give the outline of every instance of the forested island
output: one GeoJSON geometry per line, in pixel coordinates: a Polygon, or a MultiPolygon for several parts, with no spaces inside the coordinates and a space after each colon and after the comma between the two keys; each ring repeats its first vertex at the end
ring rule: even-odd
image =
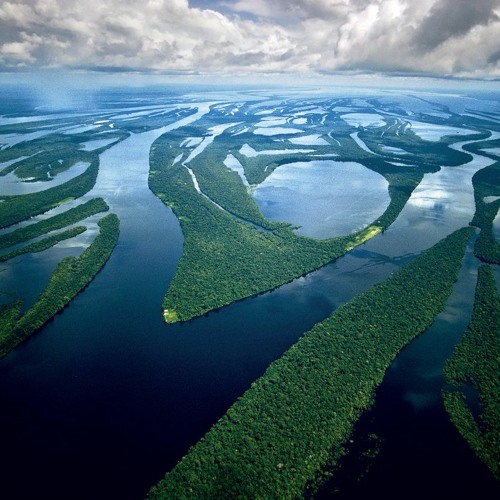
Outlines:
{"type": "MultiPolygon", "coordinates": [[[[393,223],[425,173],[439,170],[440,164],[457,165],[470,159],[470,155],[447,148],[446,142],[436,143],[422,151],[422,140],[410,132],[403,141],[395,130],[388,129],[385,141],[393,147],[401,146],[404,141],[408,150],[419,151],[418,164],[409,169],[405,163],[396,163],[353,148],[352,140],[347,127],[338,126],[338,145],[328,135],[324,136],[325,144],[314,149],[319,154],[334,154],[339,161],[360,161],[368,168],[380,174],[387,180],[390,202],[385,212],[360,231],[344,236],[320,240],[297,235],[290,224],[270,221],[264,218],[250,195],[251,187],[247,189],[236,172],[228,169],[223,162],[229,151],[240,159],[247,179],[251,182],[261,182],[283,163],[299,160],[312,161],[315,157],[284,148],[277,161],[276,154],[265,154],[265,148],[278,147],[276,141],[259,136],[258,145],[264,152],[254,157],[244,158],[237,146],[255,139],[250,132],[231,134],[225,132],[217,136],[198,156],[187,156],[189,171],[183,159],[186,155],[181,145],[200,132],[194,127],[182,128],[159,138],[151,147],[149,185],[152,191],[173,210],[180,222],[185,238],[183,255],[176,273],[163,302],[163,314],[166,322],[186,321],[241,299],[268,291],[321,267],[382,232],[393,223]],[[193,174],[199,189],[193,185],[193,174]]],[[[374,132],[366,128],[363,133],[367,140],[374,140],[374,132]]],[[[329,125],[327,121],[323,126],[326,131],[329,125]]]]}
{"type": "Polygon", "coordinates": [[[114,214],[110,214],[99,220],[100,232],[89,247],[78,257],[70,257],[62,260],[53,273],[47,286],[38,299],[23,315],[19,318],[21,303],[19,302],[2,306],[0,329],[0,357],[5,355],[17,345],[42,326],[47,321],[66,306],[96,275],[108,259],[117,241],[119,233],[119,218],[114,214]]]}
{"type": "Polygon", "coordinates": [[[2,196],[2,210],[0,213],[0,227],[6,227],[17,223],[39,214],[46,212],[62,203],[82,196],[86,193],[94,186],[97,175],[99,162],[97,158],[94,158],[84,173],[65,183],[59,186],[51,187],[43,191],[36,193],[22,195],[2,196]]]}
{"type": "MultiPolygon", "coordinates": [[[[0,117],[0,241],[0,271],[6,279],[0,297],[0,352],[7,427],[14,429],[7,442],[9,484],[21,489],[19,475],[37,463],[33,484],[47,497],[65,496],[83,470],[88,480],[77,494],[139,498],[169,470],[165,478],[149,489],[149,498],[288,497],[312,496],[352,458],[353,429],[367,408],[376,409],[375,392],[399,352],[432,324],[444,307],[463,261],[465,272],[464,249],[476,231],[475,255],[489,266],[480,269],[472,322],[447,369],[448,385],[443,395],[452,422],[498,478],[497,383],[492,374],[497,372],[498,293],[492,272],[498,272],[499,144],[495,112],[465,110],[457,96],[409,95],[377,92],[346,96],[307,92],[254,91],[165,96],[164,88],[148,94],[112,90],[103,96],[99,109],[43,115],[0,117]],[[326,220],[335,235],[311,235],[304,230],[326,220]],[[115,251],[114,258],[95,286],[87,287],[115,251]],[[49,367],[42,363],[48,345],[56,353],[49,367]],[[291,204],[273,212],[279,192],[291,204]],[[314,221],[292,219],[294,205],[314,221]],[[38,330],[41,334],[9,355],[5,355],[38,330]],[[45,428],[46,416],[56,415],[51,429],[45,428]],[[323,185],[340,186],[337,191],[320,190],[323,185]],[[82,300],[66,307],[83,290],[82,300]],[[49,320],[64,309],[58,321],[49,320]]],[[[444,413],[445,425],[460,438],[444,413]]],[[[466,283],[475,280],[475,266],[466,283]]]]}
{"type": "Polygon", "coordinates": [[[492,269],[487,265],[481,265],[479,272],[472,320],[460,343],[446,365],[444,374],[451,387],[443,392],[445,406],[453,423],[477,455],[489,468],[498,480],[500,478],[500,468],[498,460],[500,453],[500,425],[498,417],[500,409],[500,385],[498,375],[500,367],[500,299],[492,269]]]}
{"type": "MultiPolygon", "coordinates": [[[[470,228],[458,232],[422,255],[395,276],[353,300],[311,331],[266,371],[211,430],[149,494],[151,498],[215,497],[227,494],[257,497],[284,497],[299,496],[321,484],[321,470],[328,464],[333,466],[342,454],[355,422],[370,403],[375,387],[381,382],[384,372],[401,348],[430,324],[443,306],[460,267],[464,245],[473,232],[470,228]],[[350,336],[349,344],[371,366],[353,381],[352,367],[360,362],[342,359],[347,345],[328,344],[317,334],[338,327],[338,322],[351,325],[346,330],[358,333],[355,340],[350,336]],[[434,283],[418,284],[422,263],[426,262],[425,279],[438,279],[447,291],[440,296],[434,283]],[[390,306],[392,319],[377,317],[375,296],[390,306]],[[436,264],[453,247],[455,260],[452,268],[436,264]],[[329,378],[332,358],[342,366],[334,380],[329,378]],[[419,319],[407,330],[404,325],[413,312],[419,319]],[[320,408],[335,408],[334,417],[324,415],[320,408]],[[387,331],[395,332],[398,341],[382,338],[387,331]],[[321,357],[311,346],[323,346],[321,357]],[[377,339],[370,338],[373,331],[379,333],[377,339]],[[405,303],[394,302],[397,294],[405,303]],[[344,318],[344,310],[351,310],[350,316],[344,318]],[[402,281],[394,288],[393,279],[402,281]]],[[[403,141],[398,133],[386,139],[385,149],[412,151],[419,154],[418,168],[395,170],[395,164],[375,157],[368,151],[362,163],[387,178],[391,201],[385,213],[359,233],[320,241],[296,235],[293,226],[264,220],[249,195],[236,173],[225,168],[223,163],[227,150],[238,159],[249,182],[261,182],[282,163],[303,160],[302,153],[285,152],[279,161],[265,154],[266,149],[277,145],[262,139],[263,154],[246,158],[226,134],[215,137],[203,156],[189,157],[189,170],[182,160],[186,158],[179,144],[197,133],[192,129],[158,139],[151,150],[150,187],[178,216],[185,238],[183,258],[164,301],[165,322],[185,321],[239,299],[274,288],[327,263],[388,228],[393,223],[425,173],[437,171],[439,162],[454,165],[464,161],[465,153],[448,149],[442,141],[422,151],[416,139],[413,151],[407,135],[403,141]],[[276,266],[286,258],[288,275],[276,266]]],[[[474,251],[478,257],[494,263],[496,242],[491,228],[500,200],[489,201],[498,196],[497,163],[476,173],[473,182],[477,213],[471,223],[481,229],[474,251]]],[[[382,151],[374,134],[366,128],[358,135],[372,151],[382,151]]],[[[342,159],[350,159],[350,145],[338,141],[342,159]]],[[[486,139],[488,135],[475,135],[476,139],[486,139]]]]}
{"type": "MultiPolygon", "coordinates": [[[[0,249],[7,249],[0,257],[0,262],[6,262],[19,256],[45,251],[61,242],[74,238],[86,231],[88,219],[110,209],[108,205],[101,197],[80,201],[95,185],[99,169],[99,154],[115,143],[127,137],[127,133],[116,131],[94,149],[86,150],[81,146],[93,138],[93,134],[84,132],[74,136],[63,132],[54,132],[29,141],[22,141],[0,151],[0,161],[4,166],[0,171],[0,178],[11,174],[15,177],[17,186],[28,186],[32,183],[40,184],[42,189],[21,194],[4,194],[0,189],[0,229],[5,229],[0,235],[0,249]],[[61,183],[55,182],[59,176],[78,166],[84,171],[61,183]]],[[[26,307],[22,298],[0,305],[0,356],[4,356],[25,339],[38,330],[52,317],[66,306],[97,274],[111,254],[119,235],[119,220],[114,213],[98,220],[99,233],[81,255],[61,260],[53,272],[46,287],[34,303],[26,307]]],[[[3,133],[7,132],[21,134],[31,129],[22,123],[0,127],[3,133]]],[[[58,119],[49,120],[49,126],[58,127],[58,119]]]]}
{"type": "Polygon", "coordinates": [[[495,237],[493,233],[493,222],[497,214],[500,207],[500,161],[477,172],[472,179],[474,188],[476,208],[475,214],[471,224],[478,227],[481,230],[475,246],[475,253],[478,258],[485,262],[493,264],[500,264],[500,243],[495,237]]]}
{"type": "Polygon", "coordinates": [[[382,380],[386,369],[400,350],[427,327],[443,307],[461,266],[465,247],[473,232],[472,228],[465,228],[454,233],[424,253],[385,281],[353,299],[307,333],[284,355],[267,369],[266,373],[251,386],[205,436],[159,484],[150,490],[148,498],[216,498],[220,497],[287,498],[302,496],[307,485],[317,478],[318,471],[328,463],[333,463],[341,457],[355,422],[372,401],[374,390],[382,380]]]}

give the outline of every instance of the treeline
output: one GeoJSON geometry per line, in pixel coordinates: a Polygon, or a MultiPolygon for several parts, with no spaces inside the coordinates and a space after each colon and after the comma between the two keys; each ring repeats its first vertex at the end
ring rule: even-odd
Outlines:
{"type": "Polygon", "coordinates": [[[292,149],[303,149],[312,150],[319,154],[331,154],[337,150],[330,145],[326,146],[298,146],[291,144],[276,142],[272,136],[257,136],[251,132],[247,132],[234,137],[226,135],[220,137],[219,141],[223,140],[226,151],[231,153],[241,163],[244,168],[245,175],[250,185],[257,185],[261,183],[279,166],[288,163],[303,161],[311,161],[310,153],[300,153],[292,149]],[[256,156],[251,157],[243,155],[240,151],[243,144],[247,144],[260,154],[256,156]],[[268,150],[278,150],[283,148],[283,153],[279,155],[273,154],[263,154],[262,152],[268,150]]]}
{"type": "MultiPolygon", "coordinates": [[[[244,297],[262,292],[301,275],[343,253],[346,242],[340,239],[326,243],[297,237],[290,230],[284,229],[278,233],[257,230],[252,226],[239,221],[196,193],[187,170],[180,164],[161,170],[157,170],[149,185],[157,195],[171,206],[180,221],[185,238],[183,255],[164,302],[164,309],[168,310],[171,318],[174,310],[178,320],[185,321],[244,297]]],[[[156,169],[154,156],[152,163],[156,169]]]]}
{"type": "Polygon", "coordinates": [[[409,264],[366,292],[357,296],[309,331],[279,359],[271,364],[267,370],[232,406],[227,412],[169,473],[149,493],[149,499],[187,498],[301,498],[309,482],[316,478],[318,471],[327,463],[332,463],[344,453],[344,446],[351,433],[355,422],[372,401],[375,388],[381,383],[386,369],[404,346],[430,325],[445,304],[462,263],[465,247],[473,232],[473,228],[464,228],[452,234],[422,254],[409,264]]]}
{"type": "Polygon", "coordinates": [[[15,171],[15,175],[19,178],[24,179],[29,179],[30,182],[35,181],[50,181],[50,179],[67,170],[79,162],[89,161],[89,155],[84,151],[77,149],[78,144],[71,143],[71,137],[55,134],[50,137],[50,147],[46,138],[41,142],[40,146],[45,149],[4,169],[3,174],[7,171],[15,171]]]}
{"type": "MultiPolygon", "coordinates": [[[[472,160],[471,154],[450,148],[449,145],[458,141],[457,136],[444,136],[438,141],[430,141],[420,138],[408,125],[404,134],[398,133],[398,126],[391,126],[385,129],[383,143],[380,140],[380,133],[377,128],[366,128],[359,132],[359,136],[367,145],[370,149],[387,158],[392,156],[393,160],[421,165],[425,164],[429,168],[438,170],[442,166],[459,166],[472,160]],[[395,154],[381,148],[381,143],[385,146],[394,147],[404,150],[408,154],[402,155],[395,154]]],[[[442,121],[434,119],[435,124],[446,126],[455,125],[460,128],[464,127],[464,123],[447,119],[442,121]]],[[[466,137],[471,140],[479,139],[488,135],[485,131],[475,131],[466,137]]],[[[428,115],[424,121],[428,121],[428,115]]]]}
{"type": "Polygon", "coordinates": [[[0,322],[2,329],[0,333],[0,357],[5,355],[17,345],[34,332],[40,328],[52,317],[69,303],[94,277],[104,265],[108,259],[118,239],[119,231],[119,218],[114,214],[109,214],[99,221],[100,232],[89,247],[78,257],[71,257],[63,259],[58,265],[53,273],[47,286],[35,303],[21,318],[17,318],[20,308],[19,302],[4,306],[1,311],[3,318],[0,322]]]}
{"type": "Polygon", "coordinates": [[[494,273],[490,266],[482,265],[479,269],[473,313],[471,322],[461,341],[457,346],[452,357],[447,361],[444,372],[446,379],[455,389],[443,391],[445,407],[453,423],[475,453],[488,467],[498,480],[500,477],[500,464],[498,460],[500,456],[500,380],[498,376],[500,372],[500,296],[496,286],[494,273]],[[461,388],[469,383],[479,392],[479,415],[469,407],[461,388]]]}
{"type": "Polygon", "coordinates": [[[474,217],[471,224],[481,229],[478,239],[476,241],[474,251],[475,255],[484,262],[495,264],[500,264],[500,242],[497,241],[493,233],[493,222],[497,214],[500,207],[500,161],[476,172],[472,179],[474,190],[476,209],[474,217]],[[499,198],[489,202],[484,199],[490,196],[499,198]]]}
{"type": "MultiPolygon", "coordinates": [[[[439,171],[439,165],[425,159],[425,152],[418,159],[418,164],[411,167],[393,165],[381,157],[375,157],[351,145],[352,140],[344,129],[338,137],[343,147],[337,149],[333,146],[305,146],[305,148],[314,150],[319,157],[297,153],[285,153],[281,155],[259,155],[255,157],[246,157],[240,153],[235,144],[243,142],[250,143],[256,139],[253,133],[235,137],[225,133],[216,138],[213,144],[208,147],[205,154],[190,163],[204,192],[211,198],[230,212],[264,227],[272,228],[272,222],[264,223],[256,217],[251,215],[257,207],[236,173],[228,170],[222,163],[224,152],[229,150],[241,163],[250,184],[259,184],[278,167],[291,162],[303,162],[329,159],[336,161],[360,163],[367,168],[382,175],[389,184],[388,188],[390,199],[390,204],[384,213],[374,224],[385,229],[395,220],[425,173],[439,171]],[[331,153],[336,150],[336,157],[320,157],[331,153]],[[245,208],[244,212],[238,210],[237,206],[245,208]],[[204,182],[203,187],[200,178],[204,182]]],[[[259,142],[254,148],[279,150],[276,141],[259,137],[259,142]]],[[[463,161],[470,157],[460,152],[459,156],[463,161]]],[[[257,216],[265,221],[259,210],[257,216]]],[[[453,151],[441,144],[441,147],[449,151],[453,151]]]]}
{"type": "Polygon", "coordinates": [[[188,165],[194,172],[202,192],[229,212],[243,219],[254,223],[264,228],[271,229],[279,227],[283,224],[270,221],[264,218],[255,201],[249,194],[237,173],[227,168],[223,162],[227,155],[225,140],[222,148],[218,142],[218,136],[213,143],[207,147],[203,154],[193,159],[188,165]]]}
{"type": "Polygon", "coordinates": [[[388,189],[390,197],[390,204],[376,223],[384,229],[390,226],[396,219],[405,205],[414,190],[419,184],[423,177],[423,173],[419,170],[402,173],[383,173],[384,176],[389,183],[388,189]]]}
{"type": "Polygon", "coordinates": [[[3,255],[0,255],[0,262],[4,262],[20,255],[28,253],[40,252],[45,250],[64,240],[74,237],[86,231],[86,226],[77,226],[67,230],[50,236],[41,240],[32,243],[3,255]]]}
{"type": "Polygon", "coordinates": [[[9,247],[27,240],[35,238],[47,233],[76,223],[95,214],[109,210],[107,203],[101,198],[94,198],[82,204],[47,219],[26,226],[4,234],[0,235],[0,249],[9,247]]]}
{"type": "Polygon", "coordinates": [[[68,200],[80,197],[87,193],[94,185],[98,174],[99,160],[97,156],[92,154],[89,166],[85,172],[63,184],[35,193],[20,195],[4,196],[0,196],[1,201],[0,206],[0,229],[30,218],[31,217],[43,213],[68,200]]]}
{"type": "MultiPolygon", "coordinates": [[[[167,322],[185,321],[240,299],[270,290],[321,267],[383,230],[397,217],[421,177],[421,173],[415,172],[405,176],[401,174],[390,177],[391,186],[389,190],[391,201],[385,213],[363,231],[346,236],[322,240],[317,240],[296,235],[289,224],[274,225],[275,229],[263,231],[238,220],[222,210],[195,191],[191,177],[180,161],[174,164],[174,160],[180,153],[177,144],[178,138],[171,139],[170,135],[158,138],[151,149],[149,184],[152,191],[165,203],[173,209],[181,224],[185,238],[183,256],[163,302],[164,316],[167,322]]],[[[233,184],[225,181],[229,176],[218,176],[219,168],[212,166],[219,185],[212,188],[211,195],[223,206],[229,206],[231,195],[224,196],[218,194],[232,191],[233,184]]],[[[246,212],[246,217],[256,222],[256,218],[246,212]]]]}

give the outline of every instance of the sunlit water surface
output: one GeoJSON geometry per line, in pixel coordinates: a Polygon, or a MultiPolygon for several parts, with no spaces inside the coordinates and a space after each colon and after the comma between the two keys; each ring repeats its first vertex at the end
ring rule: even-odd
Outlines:
{"type": "MultiPolygon", "coordinates": [[[[1,425],[9,431],[3,435],[3,490],[13,497],[87,498],[140,498],[194,444],[258,376],[308,329],[344,302],[379,281],[454,230],[468,224],[474,212],[471,175],[492,161],[477,154],[471,163],[426,176],[395,223],[387,231],[332,264],[269,293],[240,302],[186,324],[165,326],[162,321],[160,303],[182,252],[183,237],[177,219],[147,188],[149,146],[159,135],[201,117],[209,108],[200,101],[197,115],[164,128],[132,136],[102,154],[98,182],[88,197],[103,196],[122,222],[119,242],[109,261],[93,282],[61,314],[0,362],[1,425]]],[[[378,393],[400,399],[416,411],[434,411],[440,404],[437,394],[442,363],[468,320],[476,266],[468,260],[457,286],[463,287],[440,317],[455,333],[442,352],[439,333],[431,334],[414,343],[395,361],[378,393]],[[415,365],[417,376],[405,373],[415,365]]],[[[321,233],[329,216],[341,223],[353,211],[347,202],[331,211],[325,196],[341,197],[335,187],[323,185],[326,178],[340,185],[342,176],[356,182],[354,171],[363,176],[363,187],[376,183],[369,197],[381,205],[373,209],[377,217],[387,202],[386,185],[381,177],[358,165],[319,161],[307,173],[320,184],[320,205],[309,205],[310,184],[295,170],[290,179],[297,205],[309,216],[303,225],[321,233]]],[[[382,419],[387,452],[380,461],[388,471],[414,453],[418,443],[410,439],[394,454],[390,450],[403,434],[412,437],[413,429],[390,424],[402,418],[397,406],[377,404],[372,420],[382,419]],[[392,413],[393,420],[385,420],[386,412],[392,413]]],[[[10,284],[18,282],[24,294],[36,273],[36,260],[56,255],[50,251],[25,258],[30,265],[19,267],[10,284]]],[[[408,468],[406,476],[409,488],[418,481],[430,491],[440,492],[445,482],[425,471],[408,468]]],[[[448,434],[454,430],[443,418],[426,420],[429,441],[440,447],[444,442],[438,438],[444,426],[448,434]]],[[[388,483],[373,482],[370,494],[391,496],[388,483]]],[[[456,456],[448,440],[439,450],[443,463],[456,456]]],[[[364,214],[354,225],[370,223],[373,216],[364,214]]],[[[471,453],[465,452],[463,464],[477,463],[471,453]]],[[[287,173],[286,167],[279,167],[275,174],[287,173]]],[[[436,450],[430,446],[423,460],[436,450]]],[[[484,476],[471,474],[471,481],[484,476]]],[[[264,113],[263,104],[254,105],[264,113]]],[[[267,106],[280,105],[278,99],[267,106]]]]}

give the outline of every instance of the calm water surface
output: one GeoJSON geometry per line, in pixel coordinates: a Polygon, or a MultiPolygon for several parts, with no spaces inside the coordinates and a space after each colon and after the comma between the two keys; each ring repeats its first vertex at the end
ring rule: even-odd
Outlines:
{"type": "Polygon", "coordinates": [[[473,255],[473,243],[471,241],[458,280],[443,312],[439,314],[431,327],[403,350],[387,371],[383,382],[376,392],[374,407],[362,416],[356,427],[351,444],[352,455],[345,459],[340,475],[325,485],[316,497],[320,499],[331,498],[342,500],[372,497],[394,499],[403,497],[408,499],[429,498],[497,498],[500,491],[500,486],[487,469],[477,458],[450,422],[442,401],[441,392],[446,385],[443,375],[444,365],[467,327],[471,315],[479,262],[473,255]],[[377,435],[379,442],[379,455],[373,460],[363,460],[362,454],[367,449],[368,435],[377,435]],[[364,475],[361,480],[353,476],[353,470],[364,475]]]}
{"type": "MultiPolygon", "coordinates": [[[[471,187],[461,175],[445,178],[428,176],[394,225],[387,231],[331,265],[265,295],[240,302],[183,325],[163,325],[160,304],[181,254],[183,239],[178,222],[170,211],[147,190],[148,149],[157,136],[177,125],[133,136],[103,153],[97,185],[89,196],[103,196],[121,219],[121,234],[115,251],[98,277],[60,314],[0,363],[0,419],[4,432],[3,447],[2,489],[9,498],[38,497],[84,499],[139,499],[198,440],[248,386],[305,331],[335,308],[386,276],[450,232],[468,223],[474,207],[463,203],[473,195],[471,187]],[[451,200],[442,205],[443,193],[451,200]]],[[[455,315],[445,311],[445,322],[461,321],[455,329],[460,332],[468,317],[455,305],[455,315]]],[[[439,344],[432,340],[418,358],[423,360],[439,344]]],[[[427,472],[418,472],[410,481],[420,480],[429,487],[427,472]]],[[[454,448],[442,448],[442,461],[451,460],[454,448]]],[[[411,385],[401,389],[405,402],[412,393],[411,385]]],[[[467,177],[478,166],[475,162],[465,167],[467,177]]],[[[209,108],[200,106],[197,117],[209,108]]],[[[464,282],[475,281],[473,272],[464,282]]],[[[390,398],[397,392],[388,386],[390,398]]],[[[406,453],[414,453],[409,445],[406,453]]]]}
{"type": "Polygon", "coordinates": [[[326,238],[350,233],[362,229],[374,221],[389,205],[388,183],[382,176],[356,162],[338,162],[330,160],[317,160],[309,162],[298,162],[286,164],[273,171],[253,192],[253,196],[265,217],[272,220],[289,222],[300,227],[297,232],[302,235],[317,238],[326,238]]]}

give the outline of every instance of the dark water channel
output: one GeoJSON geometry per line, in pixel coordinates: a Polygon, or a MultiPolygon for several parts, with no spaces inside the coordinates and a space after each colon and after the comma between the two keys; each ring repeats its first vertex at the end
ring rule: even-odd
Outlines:
{"type": "MultiPolygon", "coordinates": [[[[463,224],[451,205],[445,209],[415,204],[402,213],[394,227],[333,264],[267,294],[235,304],[183,325],[163,325],[160,303],[182,251],[182,235],[174,215],[147,190],[147,154],[155,133],[134,136],[102,155],[100,176],[92,196],[102,195],[121,219],[121,235],[115,251],[101,273],[65,310],[0,363],[0,422],[2,426],[2,498],[136,499],[144,497],[149,486],[159,480],[268,366],[298,339],[300,335],[342,303],[381,280],[422,250],[463,224]],[[418,227],[409,228],[415,216],[420,215],[418,227]]],[[[392,400],[402,394],[403,400],[412,394],[411,378],[400,374],[414,366],[426,366],[424,373],[432,378],[439,364],[422,365],[422,360],[429,360],[429,353],[440,351],[440,359],[449,355],[450,345],[442,346],[435,334],[427,345],[417,345],[409,359],[401,355],[387,376],[394,372],[392,384],[383,383],[388,405],[376,401],[381,424],[397,442],[402,434],[409,443],[414,432],[389,420],[402,418],[392,411],[392,400]]],[[[403,451],[389,444],[379,463],[382,470],[394,455],[402,462],[415,453],[410,445],[403,451]]],[[[455,324],[458,336],[471,312],[455,305],[455,314],[445,312],[444,322],[455,324]]],[[[431,490],[432,473],[411,468],[408,481],[420,482],[431,490]]],[[[440,451],[441,460],[449,461],[456,456],[455,445],[445,444],[440,451]]],[[[454,187],[457,196],[473,196],[461,178],[454,187]]],[[[431,409],[417,398],[416,407],[423,414],[431,409]]],[[[475,278],[472,273],[462,280],[470,287],[475,278]]],[[[440,418],[448,434],[453,429],[440,418]]],[[[482,480],[473,470],[470,480],[482,480]]]]}
{"type": "Polygon", "coordinates": [[[343,467],[335,478],[326,484],[316,496],[318,499],[331,498],[342,500],[372,497],[392,499],[399,498],[499,498],[500,486],[484,465],[477,458],[452,425],[442,403],[441,393],[446,384],[443,375],[444,364],[451,355],[467,326],[471,316],[479,262],[473,255],[473,244],[471,241],[457,282],[443,312],[439,314],[431,327],[403,350],[387,371],[383,383],[377,390],[373,408],[364,414],[358,423],[350,444],[350,454],[342,461],[343,467]]]}

